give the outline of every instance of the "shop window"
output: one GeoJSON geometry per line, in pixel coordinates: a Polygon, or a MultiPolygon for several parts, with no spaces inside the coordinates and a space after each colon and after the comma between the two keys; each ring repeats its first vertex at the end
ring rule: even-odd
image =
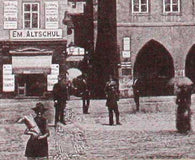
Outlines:
{"type": "Polygon", "coordinates": [[[180,0],[163,0],[163,12],[166,13],[179,13],[180,11],[180,0]]]}
{"type": "Polygon", "coordinates": [[[39,28],[39,4],[37,3],[24,3],[23,6],[23,28],[39,28]]]}
{"type": "Polygon", "coordinates": [[[132,0],[132,13],[148,13],[148,0],[132,0]]]}
{"type": "Polygon", "coordinates": [[[130,76],[131,74],[131,69],[122,69],[122,75],[126,76],[130,76]]]}

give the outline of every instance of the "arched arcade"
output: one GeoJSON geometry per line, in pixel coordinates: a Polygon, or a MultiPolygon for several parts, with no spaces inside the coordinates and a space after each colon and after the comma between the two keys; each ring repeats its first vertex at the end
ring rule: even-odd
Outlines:
{"type": "Polygon", "coordinates": [[[141,49],[138,54],[135,62],[133,71],[134,79],[138,79],[138,83],[137,84],[139,87],[141,96],[158,96],[171,94],[174,92],[173,91],[167,88],[167,84],[170,79],[170,78],[174,77],[174,68],[173,61],[172,57],[168,51],[163,45],[158,42],[154,40],[151,40],[145,44],[141,49]]]}

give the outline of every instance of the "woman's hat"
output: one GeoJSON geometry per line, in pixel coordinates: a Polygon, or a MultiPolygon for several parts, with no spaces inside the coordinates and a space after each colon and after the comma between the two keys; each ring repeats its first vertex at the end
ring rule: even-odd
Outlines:
{"type": "Polygon", "coordinates": [[[36,104],[36,107],[32,108],[32,110],[36,111],[34,112],[39,112],[43,113],[48,109],[44,108],[44,105],[43,104],[39,102],[39,103],[36,104]]]}

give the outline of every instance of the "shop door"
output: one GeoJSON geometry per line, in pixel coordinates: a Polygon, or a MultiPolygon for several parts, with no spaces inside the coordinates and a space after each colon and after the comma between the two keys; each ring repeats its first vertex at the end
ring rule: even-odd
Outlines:
{"type": "MultiPolygon", "coordinates": [[[[44,92],[45,90],[46,92],[46,76],[45,76],[42,74],[22,74],[24,75],[19,75],[18,79],[18,91],[19,91],[19,88],[22,88],[23,86],[24,90],[23,95],[26,96],[42,96],[44,92]]],[[[19,92],[18,93],[18,95],[22,96],[21,95],[21,94],[19,94],[19,92]]],[[[21,90],[20,93],[23,93],[22,92],[21,90]]]]}

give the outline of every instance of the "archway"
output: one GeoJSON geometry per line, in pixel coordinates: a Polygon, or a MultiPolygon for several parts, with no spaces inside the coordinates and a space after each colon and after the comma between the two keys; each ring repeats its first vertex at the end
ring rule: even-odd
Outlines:
{"type": "Polygon", "coordinates": [[[136,59],[134,67],[134,78],[139,80],[138,87],[139,85],[140,90],[140,94],[143,96],[157,96],[173,94],[173,89],[167,88],[167,83],[170,79],[170,78],[174,77],[174,71],[173,60],[170,54],[163,45],[158,42],[154,40],[149,40],[151,41],[147,42],[139,52],[136,59]]]}
{"type": "Polygon", "coordinates": [[[189,77],[195,84],[195,43],[191,48],[186,58],[185,73],[187,77],[189,77]]]}

